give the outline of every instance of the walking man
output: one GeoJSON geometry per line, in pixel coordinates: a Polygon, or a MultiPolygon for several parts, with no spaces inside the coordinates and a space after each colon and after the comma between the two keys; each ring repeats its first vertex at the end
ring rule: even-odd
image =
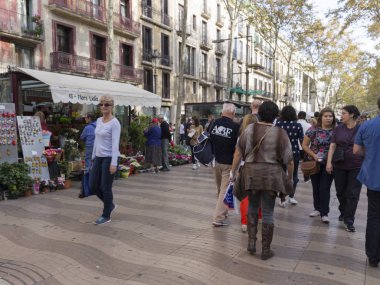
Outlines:
{"type": "Polygon", "coordinates": [[[168,149],[171,138],[171,134],[169,129],[169,125],[164,119],[164,117],[161,113],[158,117],[160,123],[161,131],[161,137],[162,157],[162,171],[170,171],[169,164],[168,153],[168,149]]]}
{"type": "Polygon", "coordinates": [[[212,128],[210,131],[210,136],[214,151],[215,161],[216,161],[214,171],[217,188],[217,202],[213,218],[213,226],[224,226],[228,225],[227,216],[228,212],[228,208],[223,202],[227,187],[229,183],[230,174],[236,142],[238,137],[239,129],[239,125],[233,121],[236,109],[235,105],[231,103],[224,103],[221,118],[214,121],[212,128]]]}
{"type": "MultiPolygon", "coordinates": [[[[354,154],[361,154],[365,156],[363,163],[358,176],[358,180],[367,187],[368,207],[367,217],[366,238],[365,247],[370,267],[377,267],[380,261],[380,175],[379,177],[380,169],[380,115],[375,118],[365,122],[361,125],[357,133],[353,150],[354,154]]],[[[378,107],[380,111],[380,94],[377,100],[378,107]]]]}

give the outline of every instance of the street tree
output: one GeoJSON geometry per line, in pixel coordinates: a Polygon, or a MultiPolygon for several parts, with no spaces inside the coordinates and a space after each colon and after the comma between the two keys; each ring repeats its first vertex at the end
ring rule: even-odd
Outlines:
{"type": "Polygon", "coordinates": [[[242,14],[246,10],[248,6],[250,1],[244,0],[221,0],[222,4],[223,3],[228,15],[230,26],[230,30],[228,38],[227,61],[227,86],[226,91],[229,92],[233,85],[232,80],[233,80],[232,75],[232,63],[233,49],[232,51],[233,41],[234,37],[239,18],[242,14]]]}
{"type": "Polygon", "coordinates": [[[272,78],[273,98],[274,102],[278,99],[277,88],[276,60],[278,51],[278,46],[282,36],[303,12],[305,8],[308,4],[308,1],[302,0],[295,0],[291,1],[287,0],[258,0],[256,1],[251,1],[248,9],[250,16],[249,22],[255,27],[256,32],[262,36],[268,43],[270,45],[274,55],[273,74],[272,78]]]}
{"type": "Polygon", "coordinates": [[[339,0],[339,8],[332,10],[329,14],[333,15],[340,19],[343,19],[343,23],[341,31],[344,32],[347,28],[352,27],[356,24],[360,23],[366,25],[369,35],[376,40],[380,34],[380,1],[376,0],[339,0]]]}
{"type": "Polygon", "coordinates": [[[188,0],[184,0],[182,17],[180,18],[181,32],[182,30],[181,38],[182,38],[180,51],[179,70],[178,81],[177,92],[176,113],[175,122],[176,126],[175,131],[175,137],[176,143],[179,143],[179,133],[181,122],[181,114],[182,106],[185,100],[185,91],[184,76],[186,60],[186,56],[185,51],[187,39],[187,22],[188,4],[188,0]]]}
{"type": "Polygon", "coordinates": [[[108,2],[107,19],[107,28],[108,40],[107,38],[108,45],[107,58],[107,62],[105,78],[106,80],[110,80],[112,72],[113,52],[114,33],[113,18],[113,0],[109,0],[108,2]]]}

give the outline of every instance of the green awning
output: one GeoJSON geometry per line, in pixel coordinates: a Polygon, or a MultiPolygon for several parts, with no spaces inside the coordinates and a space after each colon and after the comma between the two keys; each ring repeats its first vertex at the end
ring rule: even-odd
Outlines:
{"type": "Polygon", "coordinates": [[[244,94],[247,92],[240,87],[234,87],[236,88],[231,88],[230,91],[230,93],[244,94]]]}
{"type": "Polygon", "coordinates": [[[249,90],[248,93],[250,95],[261,95],[265,93],[263,90],[249,90]]]}

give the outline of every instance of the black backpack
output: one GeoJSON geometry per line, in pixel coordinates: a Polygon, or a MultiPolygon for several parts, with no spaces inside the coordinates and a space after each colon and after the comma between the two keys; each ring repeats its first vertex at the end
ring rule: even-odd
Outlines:
{"type": "Polygon", "coordinates": [[[207,166],[213,161],[214,157],[211,141],[210,140],[210,136],[208,132],[203,132],[198,138],[198,144],[194,146],[193,150],[195,158],[201,163],[206,166],[207,166]]]}

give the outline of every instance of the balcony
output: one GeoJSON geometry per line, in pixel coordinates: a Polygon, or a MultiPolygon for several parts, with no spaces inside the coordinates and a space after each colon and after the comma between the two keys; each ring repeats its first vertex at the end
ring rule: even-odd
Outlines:
{"type": "Polygon", "coordinates": [[[153,50],[149,49],[143,49],[142,60],[148,62],[152,62],[152,54],[153,50]]]}
{"type": "Polygon", "coordinates": [[[219,13],[217,17],[216,26],[217,26],[221,28],[225,25],[224,24],[225,19],[223,15],[222,17],[219,13]]]}
{"type": "Polygon", "coordinates": [[[199,74],[200,82],[200,84],[209,85],[210,85],[210,84],[213,80],[212,81],[212,76],[206,72],[205,71],[201,71],[199,74]]]}
{"type": "MultiPolygon", "coordinates": [[[[105,61],[75,55],[62,52],[53,52],[50,54],[51,60],[51,71],[62,71],[72,73],[82,74],[89,75],[100,78],[104,78],[105,77],[107,62],[105,61]]],[[[142,84],[142,70],[132,67],[115,64],[113,64],[112,74],[112,78],[118,80],[132,82],[136,84],[142,84]]]]}
{"type": "Polygon", "coordinates": [[[132,19],[125,17],[120,14],[115,14],[114,20],[115,24],[115,27],[121,29],[122,32],[126,32],[125,31],[131,36],[135,38],[139,37],[141,34],[141,30],[140,23],[137,22],[132,20],[132,19]]]}
{"type": "MultiPolygon", "coordinates": [[[[176,32],[178,36],[182,36],[182,21],[178,21],[176,24],[176,32]]],[[[191,32],[192,28],[191,25],[186,25],[186,35],[188,38],[191,34],[191,32]]]]}
{"type": "Polygon", "coordinates": [[[13,38],[21,42],[33,42],[37,44],[44,39],[44,27],[43,22],[39,16],[28,17],[10,10],[0,9],[0,36],[4,36],[13,38]]]}
{"type": "Polygon", "coordinates": [[[227,78],[223,77],[219,75],[215,75],[214,78],[214,84],[217,85],[222,86],[226,86],[227,84],[227,78]]]}
{"type": "Polygon", "coordinates": [[[219,43],[215,45],[215,54],[221,56],[222,56],[226,53],[225,48],[225,46],[221,43],[219,43]]]}
{"type": "Polygon", "coordinates": [[[207,20],[211,18],[211,12],[209,7],[205,6],[204,6],[202,10],[201,15],[203,18],[207,19],[207,20]]]}
{"type": "Polygon", "coordinates": [[[186,75],[188,76],[195,77],[195,68],[193,66],[191,67],[187,65],[185,65],[184,73],[185,77],[186,75]]]}
{"type": "Polygon", "coordinates": [[[77,14],[88,18],[97,20],[101,22],[106,22],[106,10],[104,0],[100,1],[100,5],[94,4],[93,1],[87,0],[49,0],[49,5],[51,5],[51,8],[61,8],[66,9],[77,14]]]}
{"type": "Polygon", "coordinates": [[[160,59],[160,63],[162,66],[171,67],[173,63],[172,57],[168,55],[162,55],[160,59]]]}
{"type": "Polygon", "coordinates": [[[202,35],[200,43],[200,48],[208,51],[212,49],[213,48],[212,44],[208,38],[207,35],[202,35]]]}
{"type": "Polygon", "coordinates": [[[161,11],[156,10],[151,6],[150,6],[143,2],[142,5],[142,18],[155,24],[159,24],[161,27],[166,28],[171,30],[172,26],[172,17],[168,15],[161,11]]]}

